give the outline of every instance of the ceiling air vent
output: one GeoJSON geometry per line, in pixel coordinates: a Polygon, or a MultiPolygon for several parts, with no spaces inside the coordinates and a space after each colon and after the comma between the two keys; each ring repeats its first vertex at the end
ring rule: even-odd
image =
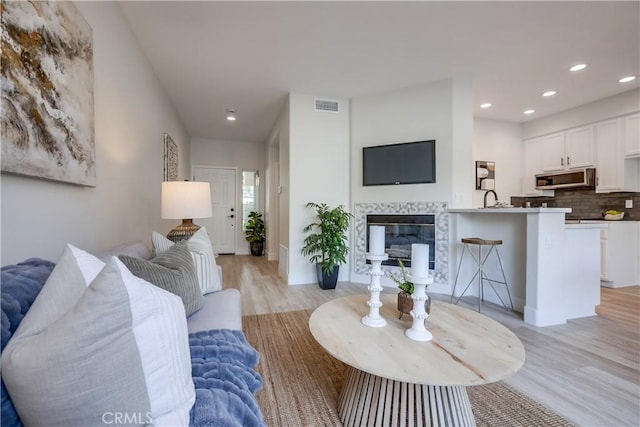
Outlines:
{"type": "Polygon", "coordinates": [[[337,101],[324,100],[320,99],[315,99],[315,110],[317,111],[330,112],[338,113],[339,111],[339,102],[337,101]]]}

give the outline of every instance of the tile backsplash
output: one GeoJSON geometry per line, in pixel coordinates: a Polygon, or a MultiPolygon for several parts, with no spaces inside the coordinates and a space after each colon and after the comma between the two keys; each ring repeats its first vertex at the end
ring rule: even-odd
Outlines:
{"type": "Polygon", "coordinates": [[[640,192],[597,193],[592,189],[579,190],[573,189],[556,189],[554,197],[511,197],[511,204],[518,207],[524,206],[527,201],[531,203],[531,207],[539,207],[546,202],[548,207],[555,207],[572,208],[572,212],[565,216],[570,219],[593,219],[602,218],[602,212],[613,209],[625,212],[624,220],[631,220],[640,221],[640,192]],[[633,208],[629,209],[625,207],[625,200],[633,200],[633,208]]]}

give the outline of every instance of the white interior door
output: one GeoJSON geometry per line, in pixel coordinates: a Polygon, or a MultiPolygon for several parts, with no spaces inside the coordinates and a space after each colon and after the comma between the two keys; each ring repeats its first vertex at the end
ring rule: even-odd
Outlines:
{"type": "Polygon", "coordinates": [[[194,181],[210,182],[211,192],[213,216],[209,218],[198,219],[194,222],[206,228],[212,242],[215,253],[232,254],[236,253],[236,226],[237,222],[236,201],[236,170],[232,168],[202,167],[198,166],[193,168],[193,177],[194,181]]]}

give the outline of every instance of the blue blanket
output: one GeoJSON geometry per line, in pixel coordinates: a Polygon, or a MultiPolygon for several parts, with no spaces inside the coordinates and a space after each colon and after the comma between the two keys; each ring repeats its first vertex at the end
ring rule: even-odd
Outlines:
{"type": "Polygon", "coordinates": [[[260,409],[252,395],[262,387],[261,376],[254,370],[259,358],[258,352],[249,345],[241,331],[224,329],[219,329],[190,334],[190,342],[192,371],[196,392],[196,402],[191,411],[190,425],[195,426],[236,427],[264,426],[260,409]]]}
{"type": "MultiPolygon", "coordinates": [[[[3,350],[47,280],[55,264],[41,259],[32,258],[16,265],[2,267],[0,280],[1,288],[1,297],[0,301],[1,311],[1,349],[3,350]]],[[[1,415],[0,426],[18,426],[22,425],[2,379],[1,384],[1,415]]]]}
{"type": "MultiPolygon", "coordinates": [[[[196,401],[190,413],[190,426],[230,427],[264,426],[261,413],[253,394],[262,387],[261,376],[254,370],[259,358],[258,352],[249,345],[241,331],[220,329],[189,334],[192,363],[192,375],[196,391],[196,401]]],[[[48,261],[33,258],[18,264],[1,268],[1,306],[2,350],[4,348],[42,288],[55,265],[48,261]]],[[[22,425],[3,383],[1,388],[2,396],[0,425],[5,427],[22,425]]]]}

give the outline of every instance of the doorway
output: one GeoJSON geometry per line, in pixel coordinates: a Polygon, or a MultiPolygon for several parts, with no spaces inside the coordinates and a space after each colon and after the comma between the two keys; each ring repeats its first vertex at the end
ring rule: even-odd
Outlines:
{"type": "Polygon", "coordinates": [[[193,181],[209,182],[211,188],[212,210],[213,214],[211,218],[205,218],[197,219],[195,222],[206,228],[211,240],[215,253],[226,254],[235,254],[236,250],[237,205],[236,178],[237,172],[236,168],[193,166],[193,181]]]}

